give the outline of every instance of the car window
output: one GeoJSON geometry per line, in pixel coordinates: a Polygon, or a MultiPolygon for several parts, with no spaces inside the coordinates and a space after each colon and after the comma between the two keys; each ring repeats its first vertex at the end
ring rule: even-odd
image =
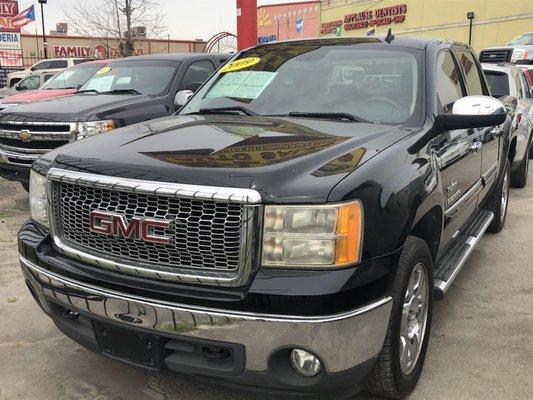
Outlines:
{"type": "Polygon", "coordinates": [[[89,59],[74,59],[73,62],[74,65],[78,65],[83,63],[89,61],[89,59]]]}
{"type": "Polygon", "coordinates": [[[23,90],[33,90],[39,88],[40,84],[41,84],[40,79],[40,77],[36,75],[33,75],[21,80],[19,84],[19,88],[23,90]]]}
{"type": "Polygon", "coordinates": [[[482,76],[479,71],[474,57],[469,51],[460,50],[458,51],[459,61],[465,80],[466,87],[469,95],[482,95],[487,94],[484,89],[483,80],[482,76]]]}
{"type": "Polygon", "coordinates": [[[158,95],[164,92],[168,92],[171,83],[179,66],[179,62],[164,60],[148,60],[126,61],[115,62],[100,68],[83,86],[80,90],[89,90],[101,92],[120,91],[134,90],[147,95],[158,95]]]}
{"type": "Polygon", "coordinates": [[[188,67],[185,73],[181,83],[180,90],[190,90],[195,91],[215,72],[215,68],[212,62],[208,60],[201,60],[193,63],[188,67]]]}
{"type": "Polygon", "coordinates": [[[513,45],[533,45],[533,33],[527,33],[512,40],[508,45],[512,46],[513,45]]]}
{"type": "Polygon", "coordinates": [[[270,44],[245,51],[223,67],[204,85],[182,110],[181,114],[198,112],[202,108],[244,107],[260,115],[285,115],[297,113],[333,113],[350,114],[375,123],[417,125],[421,119],[421,51],[409,48],[395,48],[372,44],[346,43],[339,45],[311,42],[295,46],[279,43],[270,44]]]}
{"type": "Polygon", "coordinates": [[[43,77],[43,83],[47,82],[48,80],[54,76],[54,74],[45,74],[43,77]]]}
{"type": "Polygon", "coordinates": [[[457,68],[457,66],[450,52],[448,51],[442,51],[437,58],[437,89],[436,87],[437,107],[439,113],[446,114],[451,114],[455,101],[463,97],[464,97],[464,90],[462,85],[461,76],[457,68]]]}
{"type": "Polygon", "coordinates": [[[49,64],[50,62],[48,61],[42,61],[34,65],[33,69],[36,70],[50,69],[49,64]]]}
{"type": "Polygon", "coordinates": [[[526,78],[523,72],[520,72],[519,75],[520,82],[522,90],[523,93],[525,98],[532,98],[529,86],[526,78]]]}
{"type": "Polygon", "coordinates": [[[496,97],[500,97],[505,96],[510,94],[509,79],[508,75],[504,72],[496,71],[487,71],[487,69],[484,73],[492,96],[496,97]]]}
{"type": "Polygon", "coordinates": [[[69,68],[54,76],[54,78],[43,85],[42,89],[50,90],[53,89],[77,89],[87,82],[95,73],[104,67],[104,64],[86,64],[82,66],[69,68]]]}
{"type": "Polygon", "coordinates": [[[68,63],[67,60],[50,60],[49,63],[48,69],[57,69],[66,68],[68,67],[68,63]]]}

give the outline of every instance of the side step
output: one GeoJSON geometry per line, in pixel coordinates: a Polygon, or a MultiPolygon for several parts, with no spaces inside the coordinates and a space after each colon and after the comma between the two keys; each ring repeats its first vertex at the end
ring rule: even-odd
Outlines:
{"type": "Polygon", "coordinates": [[[436,300],[441,300],[448,290],[460,271],[473,250],[489,226],[494,217],[493,213],[489,211],[480,211],[468,224],[461,232],[447,251],[437,262],[434,268],[435,273],[434,278],[434,295],[436,300]]]}

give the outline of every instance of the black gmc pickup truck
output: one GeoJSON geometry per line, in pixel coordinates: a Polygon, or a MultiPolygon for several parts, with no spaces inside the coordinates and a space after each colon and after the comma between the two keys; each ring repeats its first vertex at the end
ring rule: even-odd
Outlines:
{"type": "Polygon", "coordinates": [[[288,396],[318,396],[329,399],[363,390],[393,398],[403,397],[413,390],[421,374],[430,335],[433,301],[445,295],[484,231],[498,232],[505,223],[509,193],[511,122],[501,101],[491,97],[477,59],[468,46],[444,41],[386,37],[296,41],[265,44],[241,52],[211,77],[176,115],[131,126],[68,145],[47,154],[34,163],[30,183],[30,219],[19,232],[20,261],[30,293],[63,333],[95,352],[153,372],[178,373],[288,396]]]}
{"type": "Polygon", "coordinates": [[[102,68],[73,95],[13,107],[0,111],[0,177],[18,181],[27,189],[29,173],[33,161],[43,154],[64,144],[125,126],[172,114],[184,104],[180,104],[185,94],[194,91],[211,76],[216,69],[231,57],[226,54],[159,54],[129,57],[111,62],[102,68]]]}

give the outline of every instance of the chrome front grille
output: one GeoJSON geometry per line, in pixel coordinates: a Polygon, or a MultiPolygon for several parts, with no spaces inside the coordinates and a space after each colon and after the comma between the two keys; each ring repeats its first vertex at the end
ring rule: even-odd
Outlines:
{"type": "Polygon", "coordinates": [[[480,62],[487,63],[492,63],[509,62],[511,59],[513,49],[490,49],[481,51],[479,56],[480,62]]]}
{"type": "Polygon", "coordinates": [[[254,244],[254,230],[257,226],[260,196],[257,192],[246,189],[234,189],[167,184],[109,177],[53,169],[47,174],[52,181],[51,200],[54,219],[53,229],[56,245],[68,255],[114,270],[166,280],[185,280],[197,282],[237,285],[243,282],[251,266],[254,244]],[[153,228],[153,234],[170,238],[170,244],[158,244],[118,235],[114,236],[95,233],[90,230],[90,214],[93,210],[123,215],[128,222],[135,217],[171,221],[169,228],[153,228]]]}
{"type": "Polygon", "coordinates": [[[76,127],[76,123],[50,122],[42,122],[0,121],[0,161],[8,164],[26,166],[30,166],[33,161],[45,153],[67,143],[75,138],[76,127]]]}

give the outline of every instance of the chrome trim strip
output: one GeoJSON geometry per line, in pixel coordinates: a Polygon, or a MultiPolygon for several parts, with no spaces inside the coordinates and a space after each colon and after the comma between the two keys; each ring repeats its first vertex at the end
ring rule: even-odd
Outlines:
{"type": "Polygon", "coordinates": [[[460,209],[471,197],[475,195],[477,191],[484,187],[480,178],[477,182],[452,205],[447,209],[445,211],[445,217],[449,217],[460,209]]]}
{"type": "Polygon", "coordinates": [[[77,185],[112,190],[180,198],[187,198],[208,200],[233,202],[245,204],[260,204],[262,200],[261,195],[256,191],[252,189],[209,186],[150,181],[119,177],[99,175],[89,173],[72,171],[55,168],[50,168],[47,174],[47,178],[53,181],[64,182],[77,185]]]}
{"type": "Polygon", "coordinates": [[[482,175],[482,179],[485,185],[489,180],[490,179],[496,174],[498,166],[498,162],[495,162],[492,166],[488,168],[486,172],[482,175]]]}
{"type": "Polygon", "coordinates": [[[44,154],[54,149],[45,149],[25,148],[17,147],[0,144],[0,150],[11,151],[11,152],[27,154],[44,154]]]}
{"type": "Polygon", "coordinates": [[[469,246],[468,250],[465,253],[457,265],[455,269],[450,277],[447,282],[440,279],[435,279],[434,286],[441,290],[444,295],[451,286],[477,244],[488,228],[494,217],[494,213],[490,213],[490,217],[485,222],[481,228],[478,236],[469,236],[466,242],[469,246]]]}
{"type": "Polygon", "coordinates": [[[392,297],[385,297],[360,308],[332,315],[311,316],[261,314],[195,306],[156,300],[102,288],[64,277],[44,269],[19,255],[24,275],[40,298],[45,297],[61,303],[70,308],[128,326],[148,329],[162,333],[244,344],[246,351],[246,370],[266,371],[270,354],[279,348],[289,346],[306,348],[318,355],[324,362],[329,373],[343,371],[370,359],[380,352],[385,336],[392,307],[392,297]]]}
{"type": "Polygon", "coordinates": [[[31,168],[31,165],[27,163],[18,163],[12,160],[14,159],[33,161],[40,157],[40,155],[30,155],[13,153],[4,151],[0,149],[0,164],[12,165],[16,166],[21,167],[31,168]]]}

